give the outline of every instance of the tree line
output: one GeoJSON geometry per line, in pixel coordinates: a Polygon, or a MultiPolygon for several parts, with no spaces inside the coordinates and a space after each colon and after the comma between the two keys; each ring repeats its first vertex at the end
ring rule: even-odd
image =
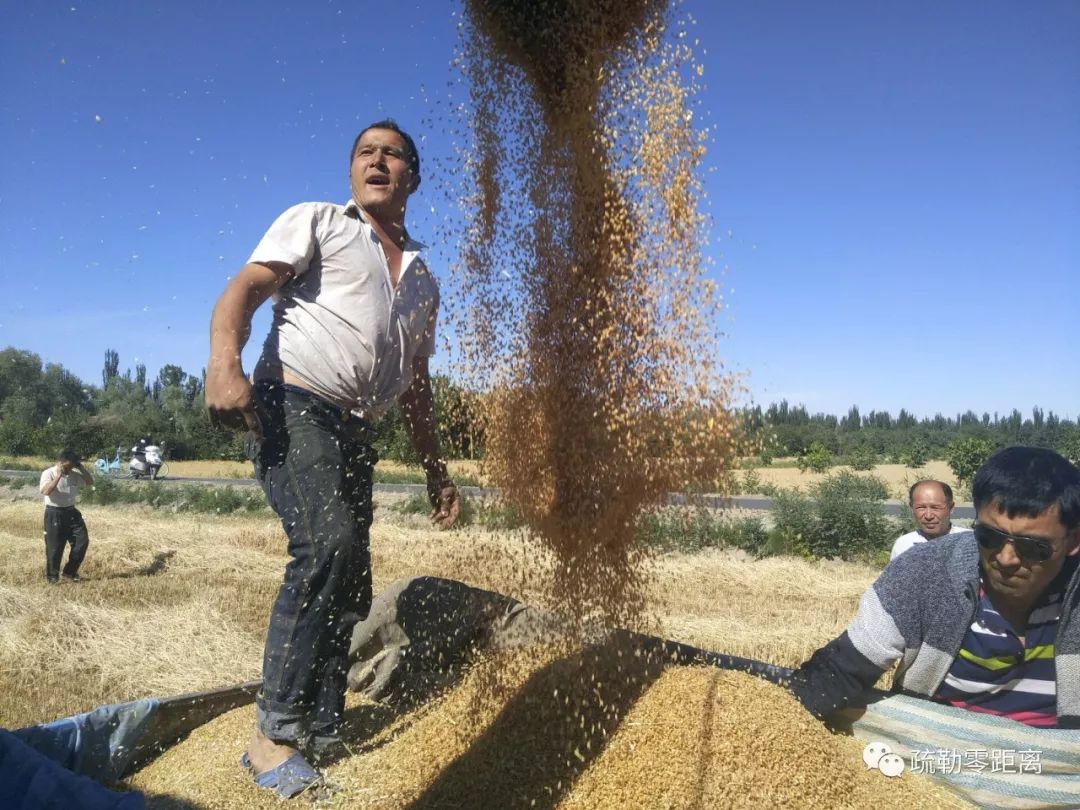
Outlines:
{"type": "MultiPolygon", "coordinates": [[[[43,363],[38,354],[10,347],[0,351],[0,454],[54,456],[60,449],[70,448],[88,458],[111,457],[118,447],[125,453],[141,438],[148,438],[165,447],[168,459],[244,459],[241,435],[211,423],[204,401],[205,368],[196,376],[171,363],[163,366],[153,378],[142,363],[121,373],[119,353],[111,348],[105,352],[100,385],[86,383],[57,363],[43,363]]],[[[482,450],[482,441],[476,430],[476,399],[441,375],[433,379],[437,415],[446,453],[455,458],[475,458],[482,450]]],[[[376,444],[382,457],[409,462],[415,459],[402,417],[395,408],[378,423],[376,444]]]]}
{"type": "Polygon", "coordinates": [[[741,413],[745,434],[755,439],[765,461],[777,456],[803,457],[810,453],[826,454],[839,461],[868,460],[909,464],[916,467],[930,458],[948,459],[950,449],[960,442],[979,442],[991,448],[1018,445],[1046,447],[1058,451],[1075,462],[1080,460],[1080,430],[1077,423],[1035,406],[1027,417],[1015,408],[1008,414],[968,411],[948,416],[939,413],[932,417],[919,419],[903,408],[896,417],[886,411],[873,411],[863,414],[857,406],[852,406],[844,416],[808,412],[804,405],[792,405],[785,400],[764,408],[754,405],[741,413]]]}
{"type": "MultiPolygon", "coordinates": [[[[0,454],[52,456],[66,446],[88,457],[113,454],[118,446],[126,451],[140,438],[150,438],[165,446],[170,459],[243,459],[241,437],[210,422],[204,403],[205,369],[196,375],[168,363],[151,378],[144,364],[121,372],[120,354],[112,349],[106,350],[99,385],[86,383],[57,363],[44,363],[35,353],[10,347],[0,351],[0,454]]],[[[843,416],[808,412],[804,406],[786,402],[742,409],[737,415],[745,446],[757,447],[765,463],[778,456],[814,457],[851,462],[895,461],[915,465],[928,458],[945,458],[958,441],[978,443],[981,448],[1021,444],[1053,448],[1075,461],[1080,460],[1080,430],[1076,423],[1036,407],[1025,417],[1017,409],[1006,415],[969,412],[918,419],[903,409],[896,416],[881,410],[863,414],[855,405],[843,416]]],[[[451,458],[479,458],[483,456],[482,396],[458,385],[443,375],[433,377],[437,418],[445,452],[451,458]]],[[[381,457],[412,462],[411,444],[400,414],[394,408],[377,424],[377,448],[381,457]]]]}

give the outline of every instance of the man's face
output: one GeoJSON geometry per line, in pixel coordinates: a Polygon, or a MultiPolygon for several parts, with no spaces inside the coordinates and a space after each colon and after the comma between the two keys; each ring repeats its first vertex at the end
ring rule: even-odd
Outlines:
{"type": "Polygon", "coordinates": [[[1005,542],[996,552],[979,547],[985,586],[993,593],[1012,601],[1029,604],[1034,602],[1061,570],[1066,556],[1077,553],[1080,543],[1080,529],[1068,530],[1060,521],[1057,504],[1036,517],[1019,515],[1011,519],[999,510],[995,501],[978,510],[977,521],[1005,533],[1047,540],[1054,552],[1044,563],[1024,560],[1018,555],[1012,542],[1005,542]]]}
{"type": "Polygon", "coordinates": [[[928,539],[934,539],[948,533],[951,527],[950,519],[953,503],[945,497],[943,490],[938,484],[931,482],[918,485],[913,493],[910,506],[921,534],[928,539]]]}
{"type": "Polygon", "coordinates": [[[67,474],[71,472],[75,467],[75,463],[71,461],[60,461],[59,463],[61,474],[67,474]]]}
{"type": "Polygon", "coordinates": [[[417,186],[419,179],[410,168],[408,160],[408,148],[403,138],[395,131],[383,129],[370,129],[361,136],[354,153],[351,168],[351,187],[354,200],[370,213],[384,217],[399,219],[404,215],[407,199],[417,186]]]}

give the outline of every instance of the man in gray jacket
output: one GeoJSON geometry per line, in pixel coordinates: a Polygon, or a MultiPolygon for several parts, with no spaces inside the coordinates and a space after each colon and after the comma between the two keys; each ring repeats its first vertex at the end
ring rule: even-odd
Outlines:
{"type": "Polygon", "coordinates": [[[790,689],[813,714],[821,717],[858,701],[893,664],[900,662],[893,682],[896,690],[971,710],[1008,717],[1032,726],[1080,728],[1080,564],[1080,470],[1058,454],[1041,448],[1013,447],[998,451],[977,471],[972,487],[977,519],[973,528],[911,549],[891,562],[861,599],[858,613],[846,631],[818,651],[794,673],[790,689]]]}

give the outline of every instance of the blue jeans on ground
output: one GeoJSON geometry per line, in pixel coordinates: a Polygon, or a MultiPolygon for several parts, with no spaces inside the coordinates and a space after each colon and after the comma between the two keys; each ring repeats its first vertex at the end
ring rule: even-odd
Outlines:
{"type": "Polygon", "coordinates": [[[271,614],[263,660],[263,685],[257,700],[257,729],[270,740],[296,745],[311,737],[332,735],[342,719],[346,687],[347,657],[353,625],[368,614],[372,596],[369,544],[369,530],[372,520],[372,474],[377,455],[370,445],[374,432],[370,425],[306,390],[277,382],[259,381],[254,386],[255,407],[264,432],[261,443],[248,435],[248,451],[271,508],[279,515],[288,538],[289,563],[271,614]]]}

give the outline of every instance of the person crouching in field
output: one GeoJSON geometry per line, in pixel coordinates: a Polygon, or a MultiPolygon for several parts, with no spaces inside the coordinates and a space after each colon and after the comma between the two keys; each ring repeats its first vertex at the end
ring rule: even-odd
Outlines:
{"type": "Polygon", "coordinates": [[[409,237],[404,226],[407,200],[420,184],[420,161],[414,142],[392,119],[371,124],[358,135],[350,154],[351,199],[345,204],[301,203],[280,215],[217,301],[211,323],[211,353],[206,380],[206,403],[215,421],[248,430],[248,448],[258,477],[287,534],[291,558],[271,614],[263,662],[263,683],[256,702],[257,730],[241,762],[253,772],[256,783],[288,798],[320,783],[321,777],[307,760],[337,748],[345,697],[348,649],[353,625],[368,613],[373,595],[368,538],[372,519],[373,421],[398,401],[426,475],[433,522],[441,528],[454,524],[459,508],[457,491],[440,456],[427,359],[434,351],[439,294],[436,280],[420,256],[422,246],[409,237]],[[274,295],[272,327],[250,384],[239,362],[255,310],[274,295]]]}
{"type": "Polygon", "coordinates": [[[43,471],[40,478],[39,488],[45,502],[44,533],[46,553],[46,578],[49,583],[57,584],[61,575],[61,564],[65,547],[70,543],[71,549],[67,563],[62,570],[63,577],[72,582],[80,581],[78,570],[84,559],[89,545],[88,531],[84,519],[75,505],[80,487],[93,485],[93,480],[75,453],[65,449],[59,455],[57,464],[43,471]]]}
{"type": "Polygon", "coordinates": [[[855,703],[898,660],[893,689],[973,711],[1003,716],[1032,726],[1080,729],[1080,470],[1060,455],[1042,448],[1012,447],[997,451],[977,472],[971,485],[977,518],[973,528],[910,549],[892,561],[862,597],[857,615],[845,632],[819,650],[793,674],[790,687],[799,701],[818,718],[855,703]]]}

